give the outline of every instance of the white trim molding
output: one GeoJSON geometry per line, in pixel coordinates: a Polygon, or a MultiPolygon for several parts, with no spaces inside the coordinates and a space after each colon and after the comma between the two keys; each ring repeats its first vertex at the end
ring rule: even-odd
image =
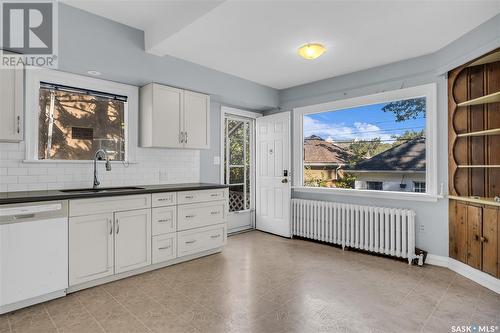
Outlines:
{"type": "Polygon", "coordinates": [[[437,173],[437,83],[431,83],[423,85],[378,93],[370,95],[340,100],[319,104],[295,108],[293,110],[293,179],[294,191],[344,195],[362,196],[376,198],[384,198],[419,201],[436,201],[443,196],[438,194],[437,173]],[[303,142],[304,138],[303,127],[303,121],[304,115],[345,109],[394,101],[415,98],[417,97],[426,97],[426,126],[425,130],[426,136],[426,193],[395,192],[385,191],[308,187],[303,187],[303,142]]]}
{"type": "Polygon", "coordinates": [[[436,266],[445,267],[487,288],[499,294],[500,294],[500,280],[488,274],[473,268],[463,263],[452,258],[430,254],[428,254],[426,261],[427,264],[436,266]]]}
{"type": "MultiPolygon", "coordinates": [[[[40,163],[55,162],[53,161],[38,160],[38,124],[39,96],[40,82],[45,82],[65,85],[78,88],[85,88],[123,96],[127,96],[127,103],[125,107],[125,133],[126,139],[125,146],[126,162],[135,162],[136,158],[136,149],[138,146],[138,87],[90,77],[59,71],[34,67],[26,67],[25,106],[25,142],[26,146],[25,153],[25,162],[40,163]]],[[[60,163],[80,163],[85,164],[90,162],[85,160],[79,161],[54,160],[59,164],[60,163]]]]}

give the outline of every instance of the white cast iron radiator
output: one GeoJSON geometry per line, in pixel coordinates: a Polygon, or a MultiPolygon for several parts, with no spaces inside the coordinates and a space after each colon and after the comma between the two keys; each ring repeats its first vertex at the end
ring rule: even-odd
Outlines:
{"type": "Polygon", "coordinates": [[[415,212],[409,209],[387,208],[311,200],[292,199],[292,235],[335,244],[345,247],[349,247],[408,259],[409,264],[415,257],[415,212]]]}

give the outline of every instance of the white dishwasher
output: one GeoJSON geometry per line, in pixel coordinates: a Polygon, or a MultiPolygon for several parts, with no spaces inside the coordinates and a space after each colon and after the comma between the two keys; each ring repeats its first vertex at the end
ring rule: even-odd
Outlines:
{"type": "Polygon", "coordinates": [[[68,287],[68,206],[67,201],[43,202],[0,205],[0,314],[45,301],[65,295],[68,287]]]}

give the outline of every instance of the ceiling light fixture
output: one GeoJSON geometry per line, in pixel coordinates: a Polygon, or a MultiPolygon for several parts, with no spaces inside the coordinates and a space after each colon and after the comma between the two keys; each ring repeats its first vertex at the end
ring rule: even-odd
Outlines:
{"type": "Polygon", "coordinates": [[[90,70],[86,72],[89,74],[95,76],[100,76],[101,74],[101,72],[93,70],[90,70]]]}
{"type": "Polygon", "coordinates": [[[312,60],[317,58],[321,56],[326,50],[325,46],[319,43],[310,43],[303,45],[298,48],[298,54],[303,58],[308,60],[312,60]]]}

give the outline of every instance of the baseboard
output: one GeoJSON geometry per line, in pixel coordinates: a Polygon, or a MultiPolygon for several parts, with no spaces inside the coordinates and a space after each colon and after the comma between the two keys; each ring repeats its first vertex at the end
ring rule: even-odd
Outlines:
{"type": "Polygon", "coordinates": [[[66,290],[60,290],[58,291],[52,292],[48,294],[43,295],[28,299],[14,303],[9,304],[0,306],[0,314],[4,314],[10,312],[23,308],[40,303],[48,301],[53,299],[62,297],[66,296],[66,290]]]}
{"type": "Polygon", "coordinates": [[[438,266],[445,267],[475,282],[499,294],[500,294],[500,280],[490,275],[476,269],[452,258],[430,254],[428,253],[426,263],[432,265],[438,266]]]}

